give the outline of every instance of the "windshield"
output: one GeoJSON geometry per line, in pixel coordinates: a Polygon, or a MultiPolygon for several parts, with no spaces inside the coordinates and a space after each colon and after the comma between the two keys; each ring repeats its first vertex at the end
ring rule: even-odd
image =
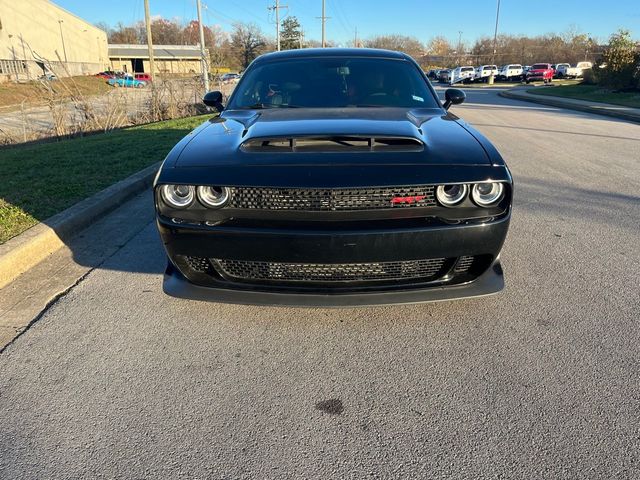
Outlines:
{"type": "Polygon", "coordinates": [[[324,57],[312,58],[289,59],[265,63],[249,69],[242,78],[228,108],[232,109],[251,108],[312,108],[377,107],[435,108],[440,106],[416,66],[408,61],[376,58],[347,58],[324,57]]]}
{"type": "Polygon", "coordinates": [[[544,70],[548,68],[548,64],[534,64],[531,68],[531,69],[536,70],[544,70]]]}

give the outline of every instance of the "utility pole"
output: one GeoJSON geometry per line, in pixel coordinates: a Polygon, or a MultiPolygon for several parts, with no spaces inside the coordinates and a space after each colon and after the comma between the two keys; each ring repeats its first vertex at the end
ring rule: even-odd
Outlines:
{"type": "MultiPolygon", "coordinates": [[[[497,50],[497,37],[499,17],[500,7],[500,0],[497,0],[497,7],[495,27],[494,34],[493,44],[493,48],[492,65],[496,64],[495,63],[495,59],[497,50]]],[[[492,84],[494,83],[494,74],[492,68],[491,73],[489,80],[489,83],[492,84]]]]}
{"type": "Polygon", "coordinates": [[[277,51],[281,51],[280,32],[280,18],[279,13],[280,9],[279,0],[276,0],[275,4],[276,26],[277,49],[277,51]]]}
{"type": "Polygon", "coordinates": [[[280,9],[287,8],[289,7],[286,5],[280,5],[280,0],[275,0],[275,5],[267,8],[270,10],[274,10],[275,12],[276,33],[277,47],[277,51],[281,51],[281,46],[280,23],[280,9]]]}
{"type": "Polygon", "coordinates": [[[326,9],[325,0],[322,0],[322,16],[320,17],[322,24],[322,48],[326,48],[326,20],[330,18],[326,16],[326,9]]]}
{"type": "Polygon", "coordinates": [[[65,44],[62,27],[63,20],[58,20],[60,31],[61,38],[63,49],[65,61],[65,63],[68,63],[68,61],[65,44]]]}
{"type": "MultiPolygon", "coordinates": [[[[150,74],[153,80],[155,70],[154,65],[154,57],[152,37],[149,4],[149,0],[144,0],[145,19],[148,50],[150,74]]],[[[135,77],[135,71],[134,74],[135,77]]]]}
{"type": "Polygon", "coordinates": [[[459,35],[458,46],[457,44],[458,59],[458,63],[462,62],[461,61],[461,58],[463,54],[462,49],[461,36],[462,38],[463,31],[458,31],[459,35]]]}
{"type": "Polygon", "coordinates": [[[202,21],[201,10],[201,0],[196,0],[198,21],[199,27],[200,48],[201,52],[201,65],[202,75],[205,93],[209,91],[209,86],[208,63],[206,57],[206,53],[204,37],[204,29],[202,21]]]}
{"type": "Polygon", "coordinates": [[[354,48],[358,48],[358,34],[357,27],[355,27],[354,42],[354,48]]]}

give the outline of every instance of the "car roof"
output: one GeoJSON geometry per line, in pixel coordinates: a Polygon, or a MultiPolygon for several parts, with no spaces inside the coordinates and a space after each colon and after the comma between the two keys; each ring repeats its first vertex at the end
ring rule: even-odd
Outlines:
{"type": "Polygon", "coordinates": [[[267,53],[255,59],[254,63],[260,63],[264,61],[269,61],[281,59],[300,58],[339,57],[364,57],[375,58],[398,59],[409,59],[410,57],[404,53],[390,50],[363,48],[306,48],[304,49],[298,49],[267,53]]]}

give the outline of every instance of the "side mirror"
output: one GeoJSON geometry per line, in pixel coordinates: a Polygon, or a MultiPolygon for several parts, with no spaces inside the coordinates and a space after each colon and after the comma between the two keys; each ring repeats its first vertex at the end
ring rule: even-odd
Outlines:
{"type": "Polygon", "coordinates": [[[205,94],[203,98],[203,103],[208,106],[215,108],[218,112],[222,112],[224,109],[224,105],[222,104],[223,96],[220,91],[210,91],[205,94]]]}
{"type": "Polygon", "coordinates": [[[464,102],[466,98],[464,91],[457,89],[447,89],[445,92],[445,101],[443,106],[447,111],[451,105],[455,105],[460,104],[464,102]]]}

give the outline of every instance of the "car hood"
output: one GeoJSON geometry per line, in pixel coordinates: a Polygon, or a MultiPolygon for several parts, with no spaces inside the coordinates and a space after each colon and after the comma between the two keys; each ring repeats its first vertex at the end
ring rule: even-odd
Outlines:
{"type": "Polygon", "coordinates": [[[195,132],[171,165],[165,163],[165,167],[199,167],[229,165],[340,165],[361,165],[365,164],[388,165],[487,165],[491,163],[487,153],[468,127],[452,114],[443,115],[440,109],[361,108],[327,109],[290,109],[250,110],[227,110],[219,117],[213,118],[195,132]],[[351,150],[324,152],[263,152],[247,151],[240,147],[250,139],[303,137],[307,136],[371,136],[400,137],[416,139],[424,145],[419,151],[363,151],[355,152],[351,150]]]}

